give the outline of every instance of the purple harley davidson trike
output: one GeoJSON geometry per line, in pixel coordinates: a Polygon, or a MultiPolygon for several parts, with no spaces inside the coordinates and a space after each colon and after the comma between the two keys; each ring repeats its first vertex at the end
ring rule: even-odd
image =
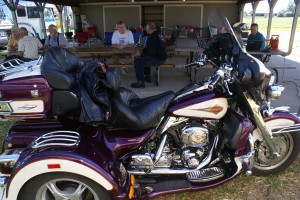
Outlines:
{"type": "Polygon", "coordinates": [[[298,156],[300,149],[300,119],[285,108],[272,108],[269,100],[279,98],[284,87],[273,85],[271,74],[262,63],[245,52],[237,41],[226,18],[219,12],[209,16],[209,25],[219,31],[206,45],[206,51],[194,62],[185,66],[189,69],[198,68],[208,63],[216,68],[215,74],[198,83],[190,84],[177,93],[171,91],[145,98],[140,98],[131,91],[120,86],[120,74],[118,70],[107,68],[102,61],[91,61],[83,62],[65,49],[50,49],[41,60],[24,63],[16,59],[1,65],[0,97],[0,113],[3,118],[23,118],[11,127],[5,138],[0,159],[0,173],[1,199],[16,200],[67,200],[134,199],[150,198],[166,194],[202,190],[215,187],[225,183],[242,173],[258,175],[267,175],[279,172],[287,168],[298,156]]]}

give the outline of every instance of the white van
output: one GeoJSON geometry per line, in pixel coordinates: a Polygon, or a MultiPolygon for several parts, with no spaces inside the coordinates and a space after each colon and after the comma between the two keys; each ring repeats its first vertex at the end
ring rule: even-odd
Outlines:
{"type": "MultiPolygon", "coordinates": [[[[42,23],[38,9],[35,4],[36,3],[30,2],[28,2],[20,1],[17,8],[16,12],[18,24],[19,27],[23,27],[27,28],[27,29],[32,36],[37,37],[41,39],[45,39],[45,37],[42,28],[42,23]]],[[[55,20],[54,16],[53,7],[52,5],[46,4],[46,6],[44,12],[46,30],[50,24],[55,24],[55,20]]]]}
{"type": "Polygon", "coordinates": [[[7,35],[7,31],[10,31],[13,25],[11,21],[7,15],[4,11],[2,7],[0,7],[0,38],[5,37],[6,39],[7,35]]]}

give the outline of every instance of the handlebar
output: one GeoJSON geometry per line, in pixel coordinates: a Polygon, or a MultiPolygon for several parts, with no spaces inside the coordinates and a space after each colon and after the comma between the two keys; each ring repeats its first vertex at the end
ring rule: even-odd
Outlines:
{"type": "Polygon", "coordinates": [[[209,83],[208,88],[209,89],[211,90],[212,89],[221,81],[223,80],[224,76],[224,72],[222,70],[218,70],[215,75],[211,82],[209,83]]]}
{"type": "Polygon", "coordinates": [[[195,66],[204,66],[204,63],[200,61],[194,61],[194,62],[186,64],[185,67],[185,68],[189,68],[195,66]]]}
{"type": "Polygon", "coordinates": [[[185,65],[185,68],[189,68],[193,66],[198,65],[196,62],[191,62],[193,63],[189,63],[185,65]]]}

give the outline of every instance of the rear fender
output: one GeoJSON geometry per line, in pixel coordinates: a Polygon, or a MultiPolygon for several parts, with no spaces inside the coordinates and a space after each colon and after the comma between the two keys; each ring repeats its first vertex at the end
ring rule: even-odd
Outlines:
{"type": "MultiPolygon", "coordinates": [[[[47,173],[62,172],[77,174],[88,178],[94,181],[111,193],[114,196],[122,196],[120,186],[110,174],[101,166],[81,155],[73,153],[55,153],[51,152],[51,156],[46,153],[40,153],[35,156],[25,158],[24,160],[20,159],[16,165],[15,169],[11,176],[7,185],[6,196],[8,200],[18,199],[18,194],[24,185],[31,179],[39,175],[47,173]]],[[[128,177],[127,172],[123,177],[119,177],[124,179],[124,186],[128,177]]]]}

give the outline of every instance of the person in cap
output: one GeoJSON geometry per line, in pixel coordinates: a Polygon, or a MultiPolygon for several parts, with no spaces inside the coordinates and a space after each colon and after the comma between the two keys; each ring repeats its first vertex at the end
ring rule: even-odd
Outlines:
{"type": "Polygon", "coordinates": [[[242,35],[242,31],[240,27],[238,25],[237,27],[233,27],[233,30],[236,37],[242,48],[244,46],[243,43],[242,35]]]}
{"type": "Polygon", "coordinates": [[[19,30],[18,26],[13,26],[11,29],[11,34],[8,41],[7,48],[8,51],[16,51],[18,46],[18,42],[21,38],[21,35],[19,34],[19,30]]]}

